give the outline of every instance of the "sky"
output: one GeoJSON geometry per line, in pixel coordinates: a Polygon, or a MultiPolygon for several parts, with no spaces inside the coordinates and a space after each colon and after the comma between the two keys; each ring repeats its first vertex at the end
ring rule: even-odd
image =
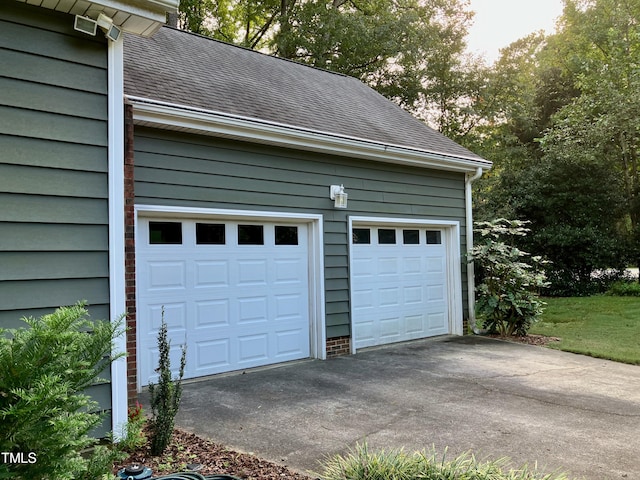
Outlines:
{"type": "Polygon", "coordinates": [[[555,20],[562,14],[562,0],[470,0],[471,10],[475,11],[474,24],[471,28],[467,39],[470,52],[483,55],[489,64],[494,62],[499,56],[499,49],[507,46],[514,41],[542,28],[548,33],[552,33],[555,29],[555,20]]]}

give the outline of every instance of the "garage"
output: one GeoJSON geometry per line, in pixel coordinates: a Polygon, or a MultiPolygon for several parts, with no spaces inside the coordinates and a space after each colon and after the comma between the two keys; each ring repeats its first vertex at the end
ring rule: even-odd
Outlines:
{"type": "MultiPolygon", "coordinates": [[[[187,344],[186,379],[310,357],[309,244],[309,224],[295,223],[290,219],[263,221],[252,219],[180,218],[140,217],[136,230],[136,255],[138,318],[138,361],[140,386],[156,380],[155,370],[158,361],[157,338],[163,312],[172,346],[187,344]]],[[[172,365],[177,368],[180,350],[172,347],[172,365]]]]}
{"type": "Polygon", "coordinates": [[[450,297],[451,267],[448,237],[451,226],[423,224],[374,224],[353,222],[351,228],[351,258],[352,322],[355,349],[453,333],[451,303],[456,300],[450,297]]]}

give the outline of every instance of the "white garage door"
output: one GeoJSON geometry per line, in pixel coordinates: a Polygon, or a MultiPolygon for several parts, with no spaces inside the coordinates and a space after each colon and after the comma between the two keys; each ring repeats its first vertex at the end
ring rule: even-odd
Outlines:
{"type": "Polygon", "coordinates": [[[446,247],[443,243],[443,231],[424,227],[354,226],[352,232],[352,258],[351,269],[353,332],[355,347],[360,348],[450,333],[447,293],[446,247]]]}
{"type": "MultiPolygon", "coordinates": [[[[139,375],[141,386],[156,380],[155,370],[158,361],[157,336],[163,309],[172,346],[187,344],[187,360],[185,379],[310,357],[308,254],[307,227],[303,224],[161,219],[140,219],[136,249],[138,352],[139,375]]],[[[172,348],[172,367],[177,368],[179,364],[179,348],[172,348]]]]}

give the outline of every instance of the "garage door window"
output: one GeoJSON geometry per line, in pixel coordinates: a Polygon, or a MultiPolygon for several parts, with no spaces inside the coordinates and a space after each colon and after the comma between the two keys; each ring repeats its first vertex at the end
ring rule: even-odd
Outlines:
{"type": "Polygon", "coordinates": [[[404,231],[403,229],[403,242],[405,245],[414,244],[419,244],[419,230],[412,230],[414,229],[409,230],[405,229],[404,231]]]}
{"type": "Polygon", "coordinates": [[[149,222],[149,243],[153,245],[166,244],[178,245],[182,244],[182,222],[149,222]]]}
{"type": "Polygon", "coordinates": [[[396,233],[395,229],[378,229],[378,244],[396,244],[396,233]]]}
{"type": "Polygon", "coordinates": [[[225,245],[225,224],[218,224],[196,223],[196,244],[201,245],[225,245]]]}
{"type": "Polygon", "coordinates": [[[431,231],[427,230],[426,233],[427,244],[438,244],[438,245],[442,243],[441,236],[441,231],[431,231]]]}
{"type": "Polygon", "coordinates": [[[275,226],[275,245],[298,245],[298,227],[294,226],[275,226]]]}
{"type": "Polygon", "coordinates": [[[261,225],[238,225],[238,245],[264,245],[264,227],[261,225]]]}
{"type": "Polygon", "coordinates": [[[370,229],[366,228],[354,228],[352,231],[352,240],[354,244],[370,244],[370,229]]]}

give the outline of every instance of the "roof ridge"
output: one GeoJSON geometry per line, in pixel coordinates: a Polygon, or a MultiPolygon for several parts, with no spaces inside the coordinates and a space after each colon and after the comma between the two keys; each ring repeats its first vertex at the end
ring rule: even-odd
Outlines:
{"type": "Polygon", "coordinates": [[[227,41],[222,40],[205,35],[185,30],[165,24],[162,29],[172,30],[180,33],[181,34],[186,34],[224,45],[237,48],[248,52],[262,55],[262,56],[276,60],[288,62],[292,64],[335,75],[351,79],[354,79],[359,82],[362,81],[356,77],[342,73],[296,61],[291,59],[286,58],[267,53],[227,41]]]}

